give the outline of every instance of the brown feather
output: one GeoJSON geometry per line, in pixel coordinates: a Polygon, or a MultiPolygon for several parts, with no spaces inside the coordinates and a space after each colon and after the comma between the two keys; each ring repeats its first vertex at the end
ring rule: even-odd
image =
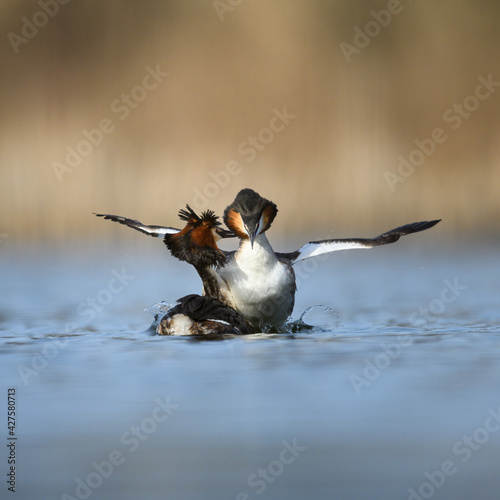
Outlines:
{"type": "Polygon", "coordinates": [[[271,203],[269,203],[264,209],[262,213],[262,215],[264,226],[261,232],[262,233],[268,230],[269,229],[277,214],[277,209],[275,204],[271,203]]]}
{"type": "Polygon", "coordinates": [[[209,225],[202,224],[202,226],[196,227],[192,230],[191,237],[192,243],[196,246],[200,247],[204,247],[208,246],[218,250],[213,234],[209,225]]]}
{"type": "Polygon", "coordinates": [[[248,236],[244,228],[244,224],[240,213],[231,208],[229,209],[225,215],[225,220],[227,227],[235,233],[238,237],[243,239],[248,238],[248,236]]]}

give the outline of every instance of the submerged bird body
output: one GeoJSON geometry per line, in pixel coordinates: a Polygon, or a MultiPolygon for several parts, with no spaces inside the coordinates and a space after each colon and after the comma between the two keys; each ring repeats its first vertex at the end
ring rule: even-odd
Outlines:
{"type": "Polygon", "coordinates": [[[237,311],[216,299],[207,296],[189,295],[178,300],[178,302],[161,320],[156,331],[160,335],[242,335],[254,333],[254,329],[237,311]]]}

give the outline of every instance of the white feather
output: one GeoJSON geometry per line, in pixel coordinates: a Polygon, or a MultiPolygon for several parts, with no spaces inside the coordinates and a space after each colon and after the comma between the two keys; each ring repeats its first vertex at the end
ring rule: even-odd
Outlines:
{"type": "Polygon", "coordinates": [[[300,261],[326,253],[343,250],[356,249],[369,249],[373,247],[371,246],[354,241],[330,241],[326,242],[318,243],[311,242],[306,244],[299,249],[299,255],[293,262],[293,264],[300,261]]]}
{"type": "Polygon", "coordinates": [[[293,274],[288,266],[278,260],[264,233],[257,236],[252,250],[249,239],[241,241],[239,249],[234,256],[219,271],[220,275],[230,289],[235,308],[246,318],[256,324],[282,324],[291,313],[293,306],[295,284],[293,274]]]}

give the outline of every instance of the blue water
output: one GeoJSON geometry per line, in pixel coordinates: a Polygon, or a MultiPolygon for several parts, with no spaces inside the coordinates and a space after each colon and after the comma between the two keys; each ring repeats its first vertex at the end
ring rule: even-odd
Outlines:
{"type": "MultiPolygon", "coordinates": [[[[487,244],[459,249],[424,242],[416,247],[405,243],[362,252],[340,252],[302,269],[294,316],[296,320],[309,306],[322,305],[332,309],[314,308],[304,320],[315,327],[310,331],[277,335],[258,334],[215,341],[153,336],[147,331],[152,319],[143,309],[159,301],[199,292],[200,285],[194,270],[171,259],[156,241],[113,249],[73,246],[24,250],[4,246],[0,255],[2,302],[0,307],[1,415],[7,415],[7,388],[16,388],[16,497],[20,499],[90,498],[95,499],[339,499],[499,499],[500,484],[500,293],[498,248],[487,244]]],[[[2,416],[1,497],[7,498],[7,423],[2,416]]]]}

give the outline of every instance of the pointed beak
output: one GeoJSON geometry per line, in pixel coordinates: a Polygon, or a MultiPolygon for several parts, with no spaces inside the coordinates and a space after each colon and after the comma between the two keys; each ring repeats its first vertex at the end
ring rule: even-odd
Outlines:
{"type": "Polygon", "coordinates": [[[253,218],[250,218],[250,220],[246,219],[248,220],[243,219],[244,231],[248,237],[251,244],[251,248],[253,249],[256,238],[259,233],[260,229],[260,225],[253,220],[253,218]]]}
{"type": "Polygon", "coordinates": [[[221,238],[232,238],[237,236],[232,232],[232,231],[221,228],[217,228],[216,231],[216,232],[220,237],[221,238]]]}
{"type": "Polygon", "coordinates": [[[253,250],[254,242],[258,234],[258,232],[259,228],[257,227],[251,234],[249,238],[250,238],[251,247],[253,250]]]}

